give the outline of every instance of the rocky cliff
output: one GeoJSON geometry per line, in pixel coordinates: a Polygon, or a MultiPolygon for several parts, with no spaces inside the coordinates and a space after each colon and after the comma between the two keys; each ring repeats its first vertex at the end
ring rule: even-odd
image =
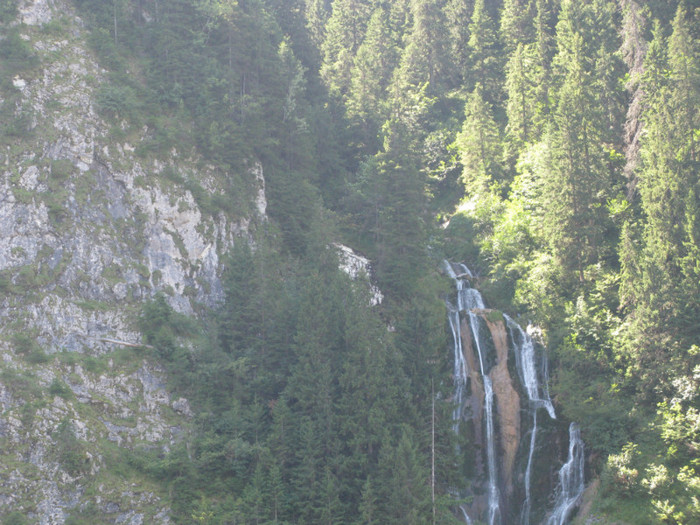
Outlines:
{"type": "Polygon", "coordinates": [[[169,394],[164,373],[141,347],[135,320],[142,302],[161,292],[175,310],[190,315],[221,300],[221,258],[238,237],[245,236],[265,217],[266,206],[262,168],[255,164],[238,176],[246,182],[247,206],[233,212],[210,205],[211,197],[221,193],[228,174],[208,164],[194,152],[173,150],[160,156],[138,150],[149,130],[131,130],[126,123],[105,122],[96,111],[97,93],[107,78],[86,44],[87,32],[70,3],[64,0],[23,0],[14,19],[6,24],[30,51],[33,59],[17,66],[0,91],[0,111],[8,119],[0,150],[0,452],[0,517],[13,512],[27,516],[30,523],[61,524],[70,516],[99,515],[102,523],[168,523],[168,504],[158,487],[127,467],[128,454],[137,448],[162,451],[180,440],[191,414],[187,400],[169,394]]]}

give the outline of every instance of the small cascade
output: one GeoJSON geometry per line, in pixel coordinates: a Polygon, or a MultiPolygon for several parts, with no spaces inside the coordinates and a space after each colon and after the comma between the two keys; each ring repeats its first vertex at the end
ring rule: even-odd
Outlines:
{"type": "Polygon", "coordinates": [[[500,498],[497,475],[495,442],[493,401],[494,395],[492,381],[486,371],[479,332],[479,319],[476,314],[470,311],[468,314],[480,365],[485,395],[484,409],[485,413],[487,447],[486,456],[488,468],[488,501],[489,511],[488,524],[493,525],[501,522],[500,517],[500,498]]]}
{"type": "Polygon", "coordinates": [[[449,313],[449,320],[454,340],[454,365],[453,370],[455,407],[453,411],[453,432],[459,433],[459,425],[462,418],[462,411],[464,407],[465,390],[467,385],[467,364],[462,350],[461,339],[459,332],[459,311],[452,309],[449,313]]]}
{"type": "Polygon", "coordinates": [[[504,315],[509,330],[515,347],[514,350],[517,366],[521,381],[527,392],[530,402],[536,407],[545,407],[551,419],[556,419],[556,415],[548,392],[547,385],[548,379],[547,375],[546,360],[542,359],[543,363],[541,377],[538,377],[534,343],[531,337],[513,320],[505,314],[504,315]]]}
{"type": "Polygon", "coordinates": [[[569,429],[569,443],[568,460],[562,467],[559,472],[559,489],[554,508],[547,522],[547,525],[564,525],[574,507],[578,502],[584,490],[584,449],[582,440],[580,434],[580,430],[577,424],[571,423],[569,429]]]}
{"type": "Polygon", "coordinates": [[[537,436],[537,408],[544,407],[552,420],[557,418],[547,388],[548,377],[547,373],[546,360],[542,359],[541,377],[538,377],[534,341],[517,323],[508,316],[504,314],[514,347],[517,368],[521,382],[527,393],[532,409],[532,424],[527,464],[525,474],[525,496],[520,518],[520,525],[529,525],[529,520],[531,508],[531,471],[537,436]]]}
{"type": "MultiPolygon", "coordinates": [[[[454,363],[453,372],[454,390],[453,431],[458,434],[465,432],[474,447],[465,449],[465,453],[472,453],[467,462],[483,482],[475,480],[469,489],[452,489],[456,497],[470,500],[469,504],[460,504],[458,511],[467,525],[479,519],[491,525],[510,523],[529,525],[533,515],[541,517],[543,496],[532,499],[531,488],[543,484],[532,479],[535,464],[541,465],[552,452],[545,447],[538,447],[538,411],[543,408],[551,422],[557,418],[547,387],[548,377],[546,357],[537,351],[534,340],[509,316],[494,315],[485,306],[482,296],[468,281],[474,277],[466,265],[444,262],[445,272],[454,280],[456,289],[456,306],[448,301],[449,321],[454,343],[454,363]],[[508,355],[513,355],[518,376],[512,377],[508,369],[508,355]],[[529,423],[522,429],[521,418],[529,423]],[[520,384],[520,396],[515,384],[520,384]],[[463,430],[461,423],[469,423],[463,430]],[[516,461],[516,453],[523,459],[516,461]]],[[[570,431],[569,458],[560,471],[560,485],[557,489],[556,503],[547,520],[546,525],[564,525],[578,501],[583,488],[583,446],[578,428],[573,424],[570,431]]],[[[546,423],[545,432],[551,432],[551,423],[546,423]]]]}
{"type": "Polygon", "coordinates": [[[472,525],[473,522],[467,513],[466,510],[463,505],[460,505],[459,508],[465,521],[466,524],[467,522],[467,525],[472,525]]]}

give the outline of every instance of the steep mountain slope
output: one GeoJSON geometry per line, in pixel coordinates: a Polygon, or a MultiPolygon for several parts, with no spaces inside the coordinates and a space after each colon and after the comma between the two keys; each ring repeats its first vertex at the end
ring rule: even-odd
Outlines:
{"type": "Polygon", "coordinates": [[[225,213],[209,203],[227,175],[188,152],[173,150],[164,158],[135,153],[147,130],[125,133],[103,121],[96,112],[98,94],[106,76],[86,44],[87,31],[71,4],[62,0],[22,1],[14,19],[6,23],[0,109],[5,118],[0,156],[0,402],[0,441],[0,514],[19,512],[40,524],[63,523],[66,517],[91,511],[84,502],[92,501],[108,523],[168,523],[168,507],[157,487],[128,470],[128,449],[166,450],[180,438],[191,415],[187,400],[170,395],[163,370],[148,357],[149,349],[141,348],[136,320],[142,302],[161,292],[176,311],[191,314],[222,299],[220,256],[265,217],[266,202],[261,168],[253,165],[246,175],[251,212],[225,213]],[[12,60],[23,53],[31,59],[12,60]]]}

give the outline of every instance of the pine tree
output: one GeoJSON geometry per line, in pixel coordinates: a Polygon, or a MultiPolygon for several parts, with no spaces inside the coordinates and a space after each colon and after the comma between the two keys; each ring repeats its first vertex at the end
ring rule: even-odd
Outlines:
{"type": "Polygon", "coordinates": [[[367,150],[373,154],[380,148],[379,130],[388,116],[387,91],[398,55],[389,27],[389,14],[385,6],[380,5],[374,11],[368,24],[366,35],[356,54],[351,75],[351,84],[348,96],[347,111],[350,118],[358,123],[361,130],[361,141],[367,150]]]}
{"type": "Polygon", "coordinates": [[[399,364],[396,349],[392,346],[385,328],[376,317],[376,311],[369,307],[368,282],[360,282],[353,286],[354,291],[345,308],[345,357],[343,369],[339,378],[340,393],[338,406],[339,430],[344,452],[338,476],[343,480],[343,501],[358,503],[361,497],[363,478],[376,472],[376,466],[380,448],[387,438],[395,433],[397,422],[403,417],[401,400],[405,385],[399,364]]]}
{"type": "Polygon", "coordinates": [[[399,70],[401,89],[410,89],[410,86],[419,86],[427,84],[428,88],[427,93],[431,95],[441,92],[441,86],[447,79],[447,67],[446,60],[448,45],[444,31],[446,21],[439,0],[413,0],[410,5],[413,24],[410,31],[405,37],[406,45],[402,55],[399,70]]]}
{"type": "Polygon", "coordinates": [[[390,296],[389,301],[395,300],[402,301],[409,299],[415,292],[418,280],[427,263],[424,243],[427,237],[427,229],[425,223],[426,206],[424,176],[411,162],[410,155],[406,154],[407,149],[395,148],[388,153],[381,155],[377,170],[377,175],[383,187],[384,205],[378,213],[376,272],[380,287],[387,290],[390,296]],[[405,165],[400,159],[405,155],[405,165]]]}
{"type": "Polygon", "coordinates": [[[312,41],[317,48],[320,48],[325,38],[325,26],[331,13],[330,4],[329,0],[305,0],[305,15],[307,23],[307,27],[312,41]]]}
{"type": "Polygon", "coordinates": [[[644,37],[647,21],[638,3],[634,0],[624,0],[622,3],[623,15],[622,30],[623,42],[620,50],[622,58],[628,69],[628,79],[625,85],[631,100],[628,106],[624,129],[624,145],[626,161],[623,173],[628,180],[628,194],[632,195],[637,182],[635,173],[639,160],[639,151],[642,132],[642,106],[643,91],[641,87],[641,80],[644,58],[647,52],[648,44],[644,37]]]}
{"type": "Polygon", "coordinates": [[[478,195],[487,193],[493,183],[501,181],[501,169],[499,163],[501,159],[501,144],[497,127],[493,119],[491,105],[484,98],[482,94],[482,86],[478,83],[469,97],[465,109],[465,119],[461,131],[458,135],[456,141],[462,164],[464,169],[462,179],[469,195],[478,195]]]}
{"type": "Polygon", "coordinates": [[[510,58],[506,70],[506,82],[505,86],[507,94],[506,114],[508,118],[508,123],[506,127],[507,147],[507,158],[513,161],[524,145],[536,137],[536,128],[534,120],[535,106],[531,103],[536,97],[535,91],[536,87],[532,78],[534,67],[534,59],[531,46],[526,47],[519,43],[510,58]]]}
{"type": "MultiPolygon", "coordinates": [[[[697,288],[697,275],[696,271],[698,219],[696,213],[697,205],[698,177],[695,129],[700,126],[698,103],[700,99],[700,72],[698,68],[696,44],[690,33],[685,10],[680,6],[673,23],[673,32],[668,42],[668,53],[664,52],[665,42],[659,30],[655,31],[656,37],[649,47],[643,80],[646,96],[645,135],[641,151],[643,163],[640,175],[639,189],[646,218],[644,237],[646,249],[643,262],[647,272],[662,273],[661,283],[665,283],[666,290],[664,295],[675,298],[676,305],[669,309],[656,304],[653,308],[661,317],[682,315],[684,309],[694,310],[698,308],[694,298],[697,288]],[[683,283],[679,289],[676,283],[683,283]]],[[[644,302],[644,294],[639,298],[644,302]]]]}
{"type": "Polygon", "coordinates": [[[552,250],[559,260],[565,272],[577,272],[579,281],[584,281],[584,267],[597,262],[602,242],[602,234],[605,223],[603,203],[609,190],[610,178],[604,163],[605,156],[601,146],[601,124],[595,101],[595,94],[590,73],[587,69],[582,36],[577,32],[567,31],[576,24],[576,20],[564,22],[567,30],[558,35],[560,52],[558,63],[562,68],[566,56],[565,79],[558,93],[558,104],[554,117],[554,122],[548,137],[552,159],[551,171],[544,182],[545,196],[545,223],[552,250]]]}
{"type": "Polygon", "coordinates": [[[253,253],[247,242],[240,242],[235,245],[228,263],[224,281],[224,287],[226,306],[220,313],[218,331],[222,348],[228,353],[239,356],[251,355],[257,351],[256,335],[259,331],[260,318],[256,306],[258,290],[253,253]]]}
{"type": "Polygon", "coordinates": [[[470,17],[473,6],[471,0],[447,0],[444,10],[446,22],[446,26],[449,37],[449,45],[451,72],[453,83],[457,85],[466,83],[469,77],[470,69],[470,53],[468,44],[469,40],[469,26],[466,22],[470,17]]]}
{"type": "Polygon", "coordinates": [[[539,128],[543,129],[551,109],[550,95],[551,85],[551,65],[555,50],[552,22],[552,8],[549,0],[535,0],[535,16],[534,20],[535,36],[535,53],[536,59],[534,81],[536,87],[535,108],[535,120],[539,128]]]}
{"type": "Polygon", "coordinates": [[[408,428],[404,428],[400,438],[396,446],[385,447],[381,463],[381,484],[382,488],[381,507],[381,522],[390,525],[421,525],[430,522],[431,510],[428,459],[419,453],[415,436],[408,428]]]}
{"type": "Polygon", "coordinates": [[[377,519],[377,496],[370,476],[368,476],[362,488],[362,497],[359,510],[360,510],[360,518],[357,522],[357,525],[373,525],[378,522],[377,519]]]}
{"type": "Polygon", "coordinates": [[[534,37],[534,27],[531,22],[534,8],[534,3],[529,0],[504,0],[500,21],[500,28],[499,35],[503,43],[504,49],[509,56],[520,45],[525,45],[531,43],[534,37]]]}
{"type": "Polygon", "coordinates": [[[470,51],[471,68],[473,76],[483,89],[483,97],[493,103],[500,101],[501,97],[501,69],[499,51],[497,47],[497,39],[492,20],[485,6],[485,0],[476,0],[469,27],[470,36],[468,44],[470,51]]]}
{"type": "Polygon", "coordinates": [[[334,0],[332,6],[332,13],[325,27],[326,36],[322,46],[322,60],[321,75],[329,89],[333,95],[343,97],[347,92],[351,83],[350,73],[352,68],[355,55],[364,38],[366,27],[372,12],[369,0],[334,0]]]}

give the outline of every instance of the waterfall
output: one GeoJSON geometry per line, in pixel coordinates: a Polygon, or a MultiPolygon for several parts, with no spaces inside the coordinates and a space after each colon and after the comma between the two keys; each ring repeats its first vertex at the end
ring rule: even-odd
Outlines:
{"type": "Polygon", "coordinates": [[[514,321],[508,316],[504,314],[513,343],[517,369],[520,377],[521,383],[525,388],[532,408],[532,425],[528,458],[525,474],[525,497],[521,513],[520,525],[529,525],[529,521],[531,506],[531,470],[537,435],[537,408],[544,407],[552,419],[556,419],[556,415],[546,386],[548,381],[546,364],[546,360],[543,361],[541,380],[538,376],[534,343],[530,336],[514,321]]]}
{"type": "Polygon", "coordinates": [[[530,443],[528,455],[528,459],[525,474],[525,500],[522,508],[520,521],[521,525],[529,525],[529,520],[531,508],[530,490],[531,482],[531,467],[536,443],[537,423],[537,411],[533,409],[533,425],[531,430],[530,443]]]}
{"type": "Polygon", "coordinates": [[[521,381],[526,390],[530,402],[536,407],[543,406],[547,411],[552,420],[557,418],[546,386],[548,381],[546,364],[546,360],[543,360],[544,364],[542,368],[542,377],[538,379],[537,370],[536,358],[533,340],[519,325],[508,316],[504,314],[508,328],[511,333],[511,338],[515,347],[514,351],[516,358],[516,362],[521,381]],[[517,332],[518,338],[514,337],[517,332]]]}
{"type": "Polygon", "coordinates": [[[462,348],[461,339],[459,332],[459,311],[452,309],[449,315],[449,320],[454,340],[454,365],[453,369],[454,385],[454,394],[455,406],[453,412],[453,432],[458,433],[464,405],[464,399],[467,382],[467,366],[462,348]]]}
{"type": "Polygon", "coordinates": [[[459,508],[464,518],[467,525],[472,525],[473,522],[467,513],[466,510],[463,505],[460,505],[459,508]]]}
{"type": "Polygon", "coordinates": [[[547,522],[547,525],[564,525],[573,508],[578,502],[584,490],[584,449],[582,440],[580,434],[580,430],[577,424],[571,423],[569,429],[569,443],[568,460],[562,467],[559,472],[559,489],[554,508],[547,522]]]}
{"type": "MultiPolygon", "coordinates": [[[[456,284],[456,306],[448,301],[448,317],[453,339],[454,362],[453,373],[454,389],[453,432],[459,433],[461,424],[469,413],[466,408],[479,383],[473,384],[468,390],[470,373],[480,373],[483,402],[479,415],[470,414],[485,424],[485,450],[479,453],[486,466],[486,486],[475,492],[471,489],[461,494],[459,490],[453,489],[455,496],[477,498],[481,503],[461,504],[458,509],[467,525],[480,516],[490,525],[501,525],[510,519],[522,525],[529,525],[532,507],[531,493],[533,464],[536,456],[538,432],[538,409],[545,409],[551,421],[557,418],[547,387],[548,377],[546,356],[536,353],[535,343],[523,328],[507,315],[503,314],[502,330],[507,330],[508,337],[501,332],[501,350],[507,338],[511,341],[510,349],[502,350],[496,366],[486,355],[485,337],[499,322],[488,322],[489,330],[480,330],[485,307],[481,294],[470,285],[469,279],[474,279],[471,272],[464,264],[454,264],[444,261],[445,271],[456,284]],[[527,406],[521,404],[521,410],[532,420],[528,445],[522,444],[523,455],[527,449],[527,459],[524,472],[520,471],[522,485],[519,494],[524,494],[520,502],[513,501],[513,487],[505,482],[513,482],[513,461],[510,468],[502,466],[503,440],[503,429],[496,432],[496,416],[502,427],[504,423],[501,404],[505,398],[502,385],[496,401],[494,394],[495,387],[494,380],[502,382],[505,359],[503,352],[514,354],[517,377],[527,398],[527,406]],[[471,333],[471,346],[462,344],[462,325],[471,333]],[[493,372],[496,367],[501,367],[500,376],[493,372]],[[507,478],[499,480],[499,472],[507,478]],[[474,369],[469,371],[469,362],[474,369]]],[[[577,425],[572,424],[570,428],[569,458],[560,470],[556,501],[545,525],[565,525],[583,490],[583,445],[577,425]]],[[[511,419],[511,428],[520,428],[517,420],[514,427],[511,419]]]]}
{"type": "Polygon", "coordinates": [[[481,348],[481,342],[478,329],[479,325],[479,319],[471,310],[469,313],[470,325],[474,338],[479,360],[485,394],[485,414],[486,424],[488,479],[489,484],[488,491],[489,517],[488,524],[493,525],[500,522],[500,498],[497,475],[494,428],[493,401],[493,390],[492,381],[486,372],[483,355],[481,348]]]}

